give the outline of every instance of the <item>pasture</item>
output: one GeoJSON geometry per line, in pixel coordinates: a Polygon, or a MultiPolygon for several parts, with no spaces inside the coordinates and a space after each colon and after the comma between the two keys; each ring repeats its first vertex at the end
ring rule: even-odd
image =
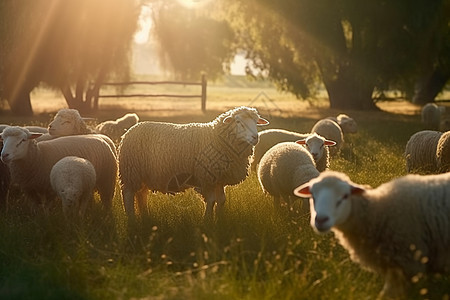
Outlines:
{"type": "MultiPolygon", "coordinates": [[[[155,193],[148,196],[150,216],[129,224],[125,214],[118,184],[111,213],[104,214],[96,194],[97,203],[90,208],[84,221],[70,222],[65,218],[60,207],[33,213],[19,192],[12,193],[7,207],[0,210],[0,299],[259,299],[374,299],[382,287],[383,281],[379,276],[364,270],[353,262],[331,234],[317,235],[309,224],[309,214],[299,210],[277,213],[274,209],[271,197],[262,193],[256,176],[253,172],[243,183],[226,188],[227,200],[223,217],[212,226],[204,226],[202,219],[205,205],[193,190],[172,196],[155,193]]],[[[253,103],[271,124],[265,128],[283,128],[307,133],[318,118],[336,115],[341,112],[328,109],[323,101],[314,106],[279,93],[269,86],[234,86],[230,88],[218,85],[208,87],[207,114],[201,114],[200,100],[145,100],[145,105],[137,100],[123,100],[100,103],[99,120],[118,117],[127,112],[136,111],[142,120],[151,120],[179,122],[209,121],[230,107],[249,104],[263,90],[274,102],[257,99],[253,103]]],[[[418,108],[404,102],[380,103],[384,111],[376,112],[346,112],[358,122],[359,132],[346,138],[346,145],[339,156],[331,160],[331,169],[347,173],[353,181],[373,186],[405,174],[404,148],[409,137],[415,132],[422,129],[418,108]]],[[[34,120],[16,119],[6,114],[2,115],[2,123],[47,125],[53,113],[64,104],[51,93],[40,91],[33,96],[40,97],[34,106],[38,114],[34,120]]],[[[450,277],[431,278],[432,284],[425,290],[418,281],[412,292],[413,299],[450,299],[450,277]]]]}

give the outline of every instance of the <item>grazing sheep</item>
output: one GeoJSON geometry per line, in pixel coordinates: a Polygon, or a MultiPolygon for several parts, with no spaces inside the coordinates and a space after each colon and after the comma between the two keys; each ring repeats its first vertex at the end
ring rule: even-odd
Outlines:
{"type": "Polygon", "coordinates": [[[443,132],[427,130],[423,130],[415,133],[411,136],[406,145],[405,151],[406,169],[407,173],[412,173],[427,174],[438,173],[436,154],[438,142],[443,132]]]}
{"type": "Polygon", "coordinates": [[[265,153],[273,146],[281,142],[294,142],[300,140],[306,141],[304,144],[308,150],[312,153],[316,163],[317,168],[319,171],[323,171],[329,167],[329,151],[328,146],[333,146],[335,143],[316,134],[305,134],[279,129],[270,129],[259,132],[259,141],[255,148],[254,154],[251,166],[252,170],[256,170],[258,164],[265,153]]]}
{"type": "Polygon", "coordinates": [[[122,186],[122,192],[125,210],[129,216],[134,216],[134,196],[138,193],[136,199],[141,214],[147,211],[146,196],[148,190],[166,193],[180,192],[190,187],[196,186],[206,203],[205,219],[211,220],[215,203],[219,213],[225,202],[224,186],[238,184],[247,177],[249,165],[249,160],[253,153],[253,149],[258,140],[257,124],[264,125],[269,123],[260,117],[255,108],[239,107],[226,112],[220,115],[214,120],[208,123],[201,123],[179,124],[156,122],[140,122],[128,130],[122,138],[119,148],[119,175],[122,186]]]}
{"type": "Polygon", "coordinates": [[[54,139],[48,141],[36,142],[36,138],[41,134],[31,133],[26,129],[14,126],[5,128],[1,134],[4,145],[1,154],[2,161],[7,164],[11,174],[11,182],[19,185],[31,199],[40,200],[38,196],[46,196],[50,198],[55,196],[50,184],[50,171],[54,164],[62,158],[66,156],[78,156],[87,159],[94,165],[97,177],[96,185],[105,208],[111,208],[114,192],[117,174],[117,167],[116,156],[111,147],[100,135],[87,135],[67,136],[54,139]]]}
{"type": "Polygon", "coordinates": [[[50,174],[50,180],[51,186],[56,194],[62,202],[62,207],[63,211],[66,216],[74,216],[77,214],[84,217],[88,204],[93,201],[93,193],[96,181],[96,174],[95,169],[91,162],[86,159],[75,156],[68,156],[59,160],[52,168],[50,174]]]}
{"type": "Polygon", "coordinates": [[[357,124],[354,119],[345,114],[340,114],[336,117],[330,117],[326,118],[329,119],[335,122],[340,126],[342,131],[344,135],[357,133],[358,129],[357,124]]]}
{"type": "Polygon", "coordinates": [[[129,113],[120,118],[119,118],[114,121],[106,121],[101,123],[97,125],[95,129],[97,133],[100,133],[109,136],[114,142],[118,142],[123,134],[130,128],[134,125],[139,122],[139,117],[134,113],[129,113]]]}
{"type": "Polygon", "coordinates": [[[294,196],[293,192],[296,187],[307,182],[311,179],[317,177],[320,173],[317,169],[312,155],[302,146],[294,142],[279,143],[268,150],[263,156],[259,164],[257,173],[260,184],[264,192],[268,193],[274,197],[274,207],[280,207],[281,203],[280,198],[290,205],[294,196]]]}
{"type": "Polygon", "coordinates": [[[439,130],[441,125],[441,118],[442,114],[446,111],[444,106],[439,106],[434,103],[427,103],[422,107],[421,114],[421,119],[423,124],[425,125],[426,129],[433,130],[439,130]]]}
{"type": "Polygon", "coordinates": [[[310,197],[311,217],[311,226],[319,232],[333,231],[341,243],[349,252],[351,258],[362,266],[379,273],[385,277],[385,283],[381,296],[397,298],[403,297],[413,277],[429,273],[450,272],[450,174],[432,175],[408,175],[381,185],[375,189],[367,189],[350,181],[346,174],[328,171],[296,189],[295,194],[301,197],[310,197]]]}
{"type": "Polygon", "coordinates": [[[335,141],[336,145],[330,151],[330,155],[334,156],[338,154],[343,145],[344,141],[343,133],[340,126],[335,122],[329,119],[322,119],[317,121],[313,127],[312,126],[311,132],[316,133],[324,137],[329,140],[335,141]]]}

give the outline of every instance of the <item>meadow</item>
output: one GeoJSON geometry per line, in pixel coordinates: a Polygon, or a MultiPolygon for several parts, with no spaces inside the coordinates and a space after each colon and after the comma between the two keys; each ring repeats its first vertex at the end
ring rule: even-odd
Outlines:
{"type": "MultiPolygon", "coordinates": [[[[226,188],[227,200],[223,217],[211,226],[203,223],[204,202],[193,190],[172,196],[155,193],[148,196],[150,216],[130,223],[124,213],[119,184],[116,188],[113,210],[107,214],[102,210],[98,197],[84,220],[68,221],[58,207],[50,211],[32,212],[20,193],[11,194],[8,205],[0,210],[0,299],[254,299],[375,299],[384,284],[380,276],[362,269],[350,260],[348,254],[337,242],[332,233],[319,235],[314,232],[309,224],[309,213],[299,210],[277,212],[273,207],[272,198],[262,192],[256,176],[253,172],[243,183],[226,188]]],[[[336,115],[341,112],[328,109],[326,103],[319,101],[314,104],[294,100],[289,96],[278,93],[269,86],[226,88],[222,86],[211,86],[208,92],[207,114],[200,113],[200,100],[191,103],[162,100],[146,100],[148,107],[129,100],[101,104],[99,119],[114,118],[130,111],[136,111],[143,120],[159,120],[179,122],[208,121],[229,107],[253,103],[271,123],[265,128],[283,128],[307,133],[318,118],[336,115]],[[262,91],[274,101],[254,98],[262,91]]],[[[358,122],[359,132],[346,138],[346,145],[338,157],[332,159],[330,169],[345,172],[355,182],[376,186],[391,179],[405,174],[404,147],[410,136],[422,128],[417,108],[408,104],[380,103],[383,110],[378,112],[346,112],[358,122]]],[[[411,293],[411,299],[450,299],[450,277],[442,276],[433,279],[428,289],[424,289],[418,284],[411,293]]],[[[32,123],[46,126],[59,104],[48,92],[35,95],[43,107],[32,123]],[[44,97],[52,98],[45,107],[44,97]]],[[[24,123],[31,120],[15,119],[4,113],[1,122],[24,123]]]]}

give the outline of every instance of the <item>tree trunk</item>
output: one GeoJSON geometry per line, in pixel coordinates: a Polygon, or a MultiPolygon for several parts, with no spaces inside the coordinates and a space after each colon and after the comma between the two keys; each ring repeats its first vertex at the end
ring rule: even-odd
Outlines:
{"type": "Polygon", "coordinates": [[[422,77],[417,80],[415,87],[414,95],[412,101],[414,103],[419,105],[423,105],[430,102],[434,102],[435,97],[440,93],[445,86],[447,82],[450,78],[450,73],[445,74],[439,70],[435,70],[430,74],[422,77]]]}
{"type": "Polygon", "coordinates": [[[25,90],[21,90],[13,98],[9,99],[8,100],[11,110],[14,115],[21,116],[32,116],[33,114],[32,105],[31,107],[30,91],[25,90]]]}
{"type": "Polygon", "coordinates": [[[323,80],[329,97],[330,104],[330,108],[336,109],[340,109],[365,110],[363,111],[372,110],[380,110],[375,104],[373,100],[372,95],[374,88],[374,83],[363,76],[357,76],[355,72],[341,72],[338,77],[329,80],[325,79],[323,80]]]}

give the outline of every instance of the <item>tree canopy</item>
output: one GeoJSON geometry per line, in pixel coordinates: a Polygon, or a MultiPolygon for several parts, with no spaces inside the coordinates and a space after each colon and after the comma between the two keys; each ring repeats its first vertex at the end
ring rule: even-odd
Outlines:
{"type": "Polygon", "coordinates": [[[3,98],[7,99],[13,112],[21,114],[32,114],[29,94],[41,81],[54,88],[61,89],[70,107],[86,110],[88,104],[84,96],[89,82],[101,80],[119,70],[121,74],[127,74],[128,51],[136,25],[139,8],[133,0],[36,0],[32,1],[22,0],[8,0],[0,2],[0,37],[2,41],[0,48],[0,85],[3,98]]]}

